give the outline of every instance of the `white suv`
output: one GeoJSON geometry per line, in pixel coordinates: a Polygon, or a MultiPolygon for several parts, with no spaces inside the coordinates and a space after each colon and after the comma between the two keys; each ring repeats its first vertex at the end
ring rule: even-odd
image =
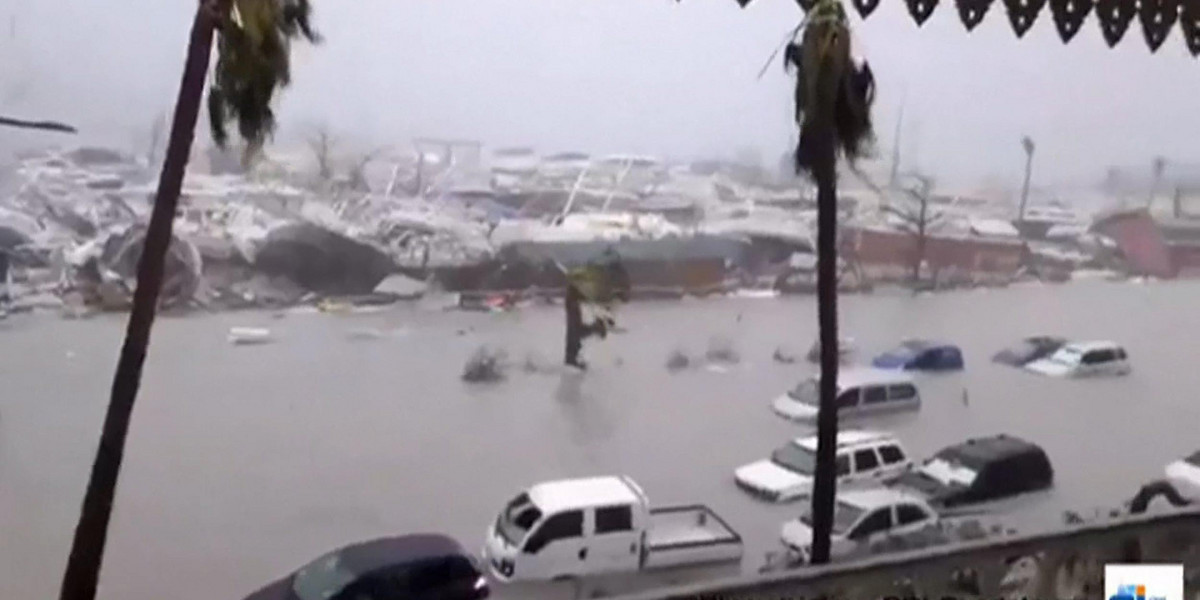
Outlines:
{"type": "MultiPolygon", "coordinates": [[[[769,458],[745,465],[735,470],[735,479],[739,487],[756,496],[775,502],[786,502],[806,497],[811,494],[816,461],[817,436],[795,438],[776,449],[769,458]]],[[[836,452],[837,484],[839,489],[846,487],[877,486],[892,481],[911,468],[913,464],[905,449],[896,437],[889,433],[858,430],[846,430],[838,433],[836,452]]]]}

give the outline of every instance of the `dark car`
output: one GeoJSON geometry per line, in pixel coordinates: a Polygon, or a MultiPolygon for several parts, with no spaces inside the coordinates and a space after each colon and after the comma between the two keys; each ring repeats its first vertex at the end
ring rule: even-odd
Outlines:
{"type": "Polygon", "coordinates": [[[924,496],[934,508],[945,509],[988,502],[1048,488],[1053,484],[1053,469],[1045,452],[1037,445],[1019,438],[1002,434],[990,437],[973,439],[944,448],[917,468],[899,477],[894,485],[914,490],[924,496]]]}
{"type": "Polygon", "coordinates": [[[344,547],[324,555],[294,573],[247,596],[244,600],[478,600],[489,596],[487,582],[474,561],[454,539],[438,534],[416,534],[374,540],[344,547]]]}
{"type": "Polygon", "coordinates": [[[1066,339],[1057,337],[1045,336],[1035,336],[1026,338],[1017,344],[997,352],[992,358],[993,362],[1015,367],[1022,367],[1034,361],[1049,357],[1067,343],[1066,339]]]}
{"type": "Polygon", "coordinates": [[[964,366],[962,352],[957,346],[945,343],[923,340],[906,340],[897,347],[876,357],[871,364],[877,368],[934,371],[945,371],[962,370],[964,366]]]}

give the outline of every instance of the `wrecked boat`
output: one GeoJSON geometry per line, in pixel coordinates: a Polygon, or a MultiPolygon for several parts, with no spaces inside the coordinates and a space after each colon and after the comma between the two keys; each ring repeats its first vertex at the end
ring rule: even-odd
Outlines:
{"type": "Polygon", "coordinates": [[[387,253],[371,244],[353,239],[325,228],[309,223],[289,223],[273,228],[255,257],[255,268],[269,276],[283,276],[309,291],[332,295],[369,295],[396,267],[387,253]]]}
{"type": "MultiPolygon", "coordinates": [[[[137,271],[146,234],[146,226],[138,225],[111,228],[63,257],[72,276],[70,286],[82,294],[84,304],[99,306],[106,310],[124,310],[130,306],[136,285],[137,271]]],[[[173,236],[165,259],[163,279],[160,291],[160,306],[167,308],[186,305],[194,298],[202,282],[202,258],[196,246],[177,236],[173,236]]]]}

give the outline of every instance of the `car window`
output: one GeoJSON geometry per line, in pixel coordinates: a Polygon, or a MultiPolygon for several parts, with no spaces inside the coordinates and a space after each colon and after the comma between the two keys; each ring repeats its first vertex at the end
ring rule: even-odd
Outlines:
{"type": "Polygon", "coordinates": [[[864,387],[862,400],[863,404],[873,404],[886,402],[888,398],[886,387],[876,386],[870,386],[865,388],[864,387]]]}
{"type": "Polygon", "coordinates": [[[887,530],[892,527],[892,520],[891,507],[878,509],[860,522],[851,532],[848,537],[852,539],[862,539],[872,534],[887,530]]]}
{"type": "Polygon", "coordinates": [[[530,538],[526,544],[525,552],[536,555],[545,545],[557,540],[581,537],[583,532],[583,512],[577,510],[557,514],[548,518],[542,525],[530,538]]]}
{"type": "Polygon", "coordinates": [[[1115,357],[1114,351],[1107,349],[1089,351],[1089,352],[1084,355],[1082,362],[1085,364],[1100,364],[1112,361],[1115,357]]]}
{"type": "Polygon", "coordinates": [[[924,520],[928,516],[925,510],[914,504],[903,504],[898,507],[897,514],[897,521],[899,525],[904,525],[924,520]]]}
{"type": "Polygon", "coordinates": [[[632,510],[630,506],[626,505],[620,506],[604,507],[596,509],[595,521],[595,530],[597,534],[632,531],[632,510]]]}
{"type": "Polygon", "coordinates": [[[850,461],[848,455],[843,454],[836,457],[836,462],[837,476],[841,477],[850,474],[850,461]]]}
{"type": "Polygon", "coordinates": [[[861,472],[876,469],[879,465],[879,459],[873,449],[858,450],[854,454],[855,466],[856,472],[861,472]]]}
{"type": "Polygon", "coordinates": [[[884,445],[879,448],[879,452],[882,459],[885,464],[896,464],[905,460],[904,452],[898,445],[884,445]]]}
{"type": "Polygon", "coordinates": [[[1116,358],[1120,360],[1126,360],[1127,356],[1126,351],[1122,348],[1118,348],[1115,350],[1116,358]]]}
{"type": "Polygon", "coordinates": [[[894,401],[911,399],[917,396],[917,391],[914,385],[908,384],[897,384],[888,386],[888,399],[894,401]]]}
{"type": "Polygon", "coordinates": [[[843,392],[837,397],[836,404],[839,410],[841,409],[850,408],[857,406],[859,398],[859,391],[856,387],[843,392]]]}

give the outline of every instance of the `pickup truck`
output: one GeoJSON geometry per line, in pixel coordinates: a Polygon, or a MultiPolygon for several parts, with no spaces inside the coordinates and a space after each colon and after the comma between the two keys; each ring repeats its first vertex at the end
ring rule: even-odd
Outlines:
{"type": "Polygon", "coordinates": [[[695,505],[651,508],[642,489],[628,477],[613,476],[543,482],[532,486],[509,501],[488,529],[483,554],[491,578],[497,583],[495,598],[565,598],[602,592],[608,595],[631,593],[651,588],[739,574],[743,552],[742,538],[707,506],[695,505]]]}

